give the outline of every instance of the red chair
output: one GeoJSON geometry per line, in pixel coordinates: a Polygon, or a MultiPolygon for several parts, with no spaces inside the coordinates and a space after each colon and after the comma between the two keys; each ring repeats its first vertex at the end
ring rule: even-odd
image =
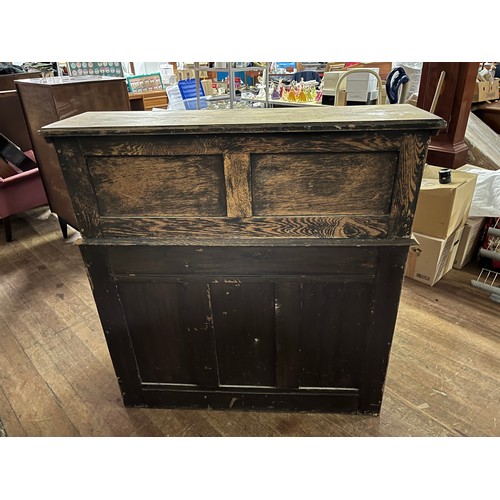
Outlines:
{"type": "MultiPolygon", "coordinates": [[[[11,165],[9,165],[14,174],[7,177],[0,177],[0,217],[4,225],[5,236],[8,243],[12,240],[11,216],[18,213],[37,207],[48,204],[47,197],[42,182],[38,168],[22,171],[11,165]]],[[[34,161],[34,156],[31,150],[24,153],[34,161]]]]}

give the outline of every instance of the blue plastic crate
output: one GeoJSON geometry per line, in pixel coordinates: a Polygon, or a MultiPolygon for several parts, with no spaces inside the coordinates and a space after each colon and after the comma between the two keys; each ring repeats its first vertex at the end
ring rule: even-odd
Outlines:
{"type": "MultiPolygon", "coordinates": [[[[197,110],[198,108],[197,98],[195,97],[193,98],[185,99],[183,100],[184,104],[186,110],[197,110]]],[[[198,109],[202,109],[207,108],[207,104],[206,97],[201,97],[200,95],[200,108],[198,109]]]]}
{"type": "MultiPolygon", "coordinates": [[[[178,85],[181,95],[184,100],[187,99],[196,98],[196,79],[192,78],[194,79],[179,80],[178,85]]],[[[203,88],[200,80],[199,87],[199,96],[205,96],[203,88]]]]}

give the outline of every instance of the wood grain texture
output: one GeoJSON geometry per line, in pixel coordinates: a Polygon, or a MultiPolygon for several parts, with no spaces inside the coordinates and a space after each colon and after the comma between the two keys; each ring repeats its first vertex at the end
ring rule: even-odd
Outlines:
{"type": "Polygon", "coordinates": [[[227,216],[232,218],[245,217],[252,217],[252,200],[250,184],[251,183],[250,164],[250,155],[242,153],[228,153],[224,155],[224,170],[227,201],[227,216]]]}
{"type": "Polygon", "coordinates": [[[388,236],[388,227],[389,216],[363,216],[337,215],[339,216],[281,217],[218,218],[199,217],[195,218],[180,217],[160,218],[132,218],[104,217],[99,220],[99,225],[102,229],[102,236],[112,238],[130,238],[161,239],[166,240],[177,237],[234,238],[323,238],[382,239],[388,236]]]}
{"type": "Polygon", "coordinates": [[[414,135],[404,135],[402,142],[402,146],[394,187],[389,226],[388,231],[394,237],[409,237],[411,233],[414,215],[420,187],[429,139],[427,135],[418,134],[414,135]]]}
{"type": "Polygon", "coordinates": [[[118,113],[101,112],[85,113],[44,127],[41,132],[47,136],[89,134],[129,134],[134,133],[147,134],[158,133],[169,134],[188,133],[193,134],[202,133],[255,133],[260,131],[273,132],[327,131],[388,130],[430,129],[436,131],[444,125],[444,120],[430,113],[410,105],[403,104],[390,106],[348,107],[323,106],[318,108],[274,109],[269,108],[246,110],[233,109],[230,113],[219,113],[213,110],[204,110],[200,112],[188,113],[174,111],[167,113],[129,112],[118,113]]]}
{"type": "Polygon", "coordinates": [[[398,156],[396,152],[382,152],[331,154],[309,152],[302,154],[279,154],[271,153],[252,156],[252,193],[255,215],[260,216],[281,215],[294,216],[348,214],[359,215],[363,214],[376,215],[388,214],[391,202],[396,165],[398,156]]]}
{"type": "Polygon", "coordinates": [[[145,157],[134,158],[119,156],[104,158],[87,157],[87,166],[92,182],[100,216],[167,216],[226,216],[223,162],[221,155],[207,155],[201,156],[193,155],[191,156],[145,157]]]}
{"type": "MultiPolygon", "coordinates": [[[[281,153],[329,152],[333,153],[379,151],[399,151],[402,139],[401,133],[394,131],[380,131],[374,130],[369,132],[355,131],[319,132],[314,133],[302,132],[271,134],[256,132],[249,134],[197,134],[194,139],[191,134],[159,135],[137,135],[127,136],[125,142],[121,136],[105,135],[96,140],[92,137],[79,136],[78,141],[86,155],[93,157],[102,156],[106,157],[119,154],[129,156],[209,155],[240,152],[238,153],[256,154],[268,152],[281,153]]],[[[51,139],[57,144],[67,139],[58,136],[51,139]]]]}

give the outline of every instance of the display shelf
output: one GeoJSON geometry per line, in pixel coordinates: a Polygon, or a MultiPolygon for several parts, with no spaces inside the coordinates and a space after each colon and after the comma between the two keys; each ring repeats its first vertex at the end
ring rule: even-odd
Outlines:
{"type": "MultiPolygon", "coordinates": [[[[492,269],[488,269],[483,267],[480,272],[478,278],[475,280],[471,280],[471,285],[475,287],[491,293],[490,299],[496,302],[500,302],[500,271],[496,271],[492,269]]],[[[480,248],[479,255],[495,262],[500,262],[500,217],[496,222],[494,226],[488,228],[487,232],[488,242],[486,248],[480,248]]]]}
{"type": "Polygon", "coordinates": [[[197,104],[197,108],[200,109],[200,94],[199,90],[200,80],[200,72],[205,71],[223,71],[228,72],[228,79],[229,93],[228,97],[230,105],[230,109],[233,109],[234,105],[238,100],[246,100],[236,96],[235,91],[234,77],[235,73],[242,72],[259,71],[263,73],[263,78],[265,83],[266,99],[254,102],[262,102],[266,104],[266,107],[269,107],[269,75],[270,65],[262,66],[235,67],[235,62],[228,62],[225,68],[219,67],[210,68],[205,66],[199,66],[199,63],[195,62],[194,65],[194,71],[195,75],[197,96],[196,95],[197,104]]]}

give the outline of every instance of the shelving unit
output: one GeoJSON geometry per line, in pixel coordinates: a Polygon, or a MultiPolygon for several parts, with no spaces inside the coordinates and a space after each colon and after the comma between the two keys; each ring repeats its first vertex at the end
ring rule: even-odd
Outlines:
{"type": "MultiPolygon", "coordinates": [[[[482,268],[477,280],[471,280],[471,285],[487,292],[491,293],[490,297],[491,301],[500,302],[500,272],[490,269],[482,268]]],[[[495,262],[500,262],[500,217],[496,222],[495,226],[489,227],[487,233],[489,240],[487,248],[481,248],[479,254],[484,257],[488,258],[495,262]]]]}
{"type": "Polygon", "coordinates": [[[196,83],[197,103],[197,109],[201,109],[200,102],[200,94],[199,90],[200,86],[200,72],[205,71],[221,71],[228,72],[228,76],[229,96],[217,96],[217,100],[229,100],[230,109],[234,109],[234,104],[239,100],[254,102],[264,103],[265,107],[269,107],[269,92],[270,64],[268,63],[264,66],[236,67],[234,62],[227,62],[225,67],[216,67],[200,66],[198,62],[194,62],[194,70],[196,83]],[[248,98],[236,98],[235,77],[235,73],[242,72],[246,73],[252,71],[261,71],[263,75],[263,79],[265,83],[265,100],[248,98]]]}

